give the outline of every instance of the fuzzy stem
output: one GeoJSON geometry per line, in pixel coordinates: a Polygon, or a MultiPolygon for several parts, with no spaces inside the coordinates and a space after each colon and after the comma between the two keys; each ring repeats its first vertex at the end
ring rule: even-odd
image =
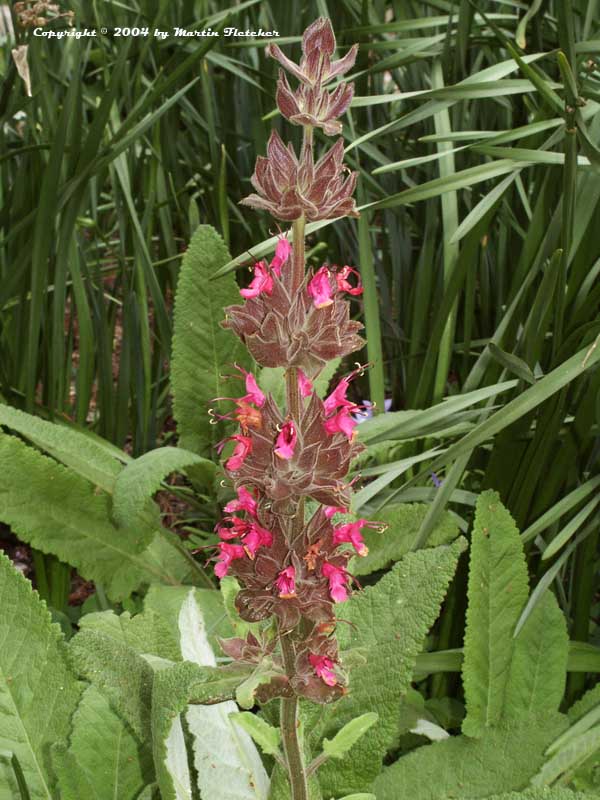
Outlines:
{"type": "MultiPolygon", "coordinates": [[[[281,698],[280,717],[280,724],[283,746],[290,784],[292,800],[308,800],[308,789],[307,778],[302,749],[298,734],[298,696],[281,698]]],[[[289,678],[295,674],[295,651],[293,642],[289,633],[280,633],[280,640],[285,668],[289,678]]]]}
{"type": "MultiPolygon", "coordinates": [[[[292,800],[308,800],[308,791],[307,778],[302,749],[298,734],[298,697],[281,698],[280,721],[283,745],[290,784],[292,800]]],[[[304,280],[305,266],[305,242],[304,238],[305,220],[303,216],[293,222],[293,259],[292,263],[294,291],[299,291],[304,280]]],[[[298,384],[298,373],[296,368],[289,368],[286,374],[286,388],[288,413],[298,425],[301,409],[301,399],[298,384]]],[[[280,632],[280,642],[286,673],[292,679],[296,672],[293,632],[280,632]]],[[[303,497],[298,502],[292,510],[292,519],[290,535],[290,541],[294,541],[304,527],[304,508],[303,497]]]]}

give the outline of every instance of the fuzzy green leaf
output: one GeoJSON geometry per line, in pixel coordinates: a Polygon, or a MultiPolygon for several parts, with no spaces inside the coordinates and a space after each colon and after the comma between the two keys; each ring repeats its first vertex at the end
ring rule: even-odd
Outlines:
{"type": "MultiPolygon", "coordinates": [[[[0,552],[0,751],[16,755],[32,800],[53,800],[55,796],[55,780],[50,758],[50,746],[54,743],[66,743],[69,731],[70,718],[77,704],[80,692],[79,686],[67,664],[63,639],[58,626],[54,625],[44,604],[33,591],[30,583],[16,570],[6,556],[0,552]]],[[[7,798],[17,797],[10,761],[0,757],[0,797],[7,798]]]]}
{"type": "Polygon", "coordinates": [[[108,492],[112,491],[116,477],[124,467],[121,462],[129,460],[129,456],[118,450],[115,446],[103,441],[87,431],[81,431],[71,426],[49,422],[9,406],[0,404],[0,424],[22,435],[38,447],[86,479],[108,492]]]}
{"type": "Polygon", "coordinates": [[[424,637],[436,619],[443,598],[454,573],[457,561],[466,544],[463,538],[450,545],[410,553],[376,584],[351,598],[344,606],[342,618],[350,624],[338,627],[343,663],[350,665],[352,653],[360,655],[355,668],[350,667],[350,693],[335,704],[335,710],[318,711],[319,724],[313,724],[312,741],[317,745],[319,736],[334,734],[348,722],[368,710],[378,713],[379,719],[367,736],[356,743],[344,761],[325,764],[318,774],[325,797],[368,790],[381,768],[382,760],[397,731],[397,709],[401,698],[408,690],[416,657],[422,648],[424,637]]]}
{"type": "Polygon", "coordinates": [[[448,800],[452,798],[484,798],[494,793],[525,789],[544,759],[544,752],[549,743],[565,728],[566,718],[561,715],[555,714],[526,722],[489,728],[481,739],[472,739],[466,736],[458,736],[423,746],[402,757],[390,767],[385,768],[375,782],[374,790],[378,800],[398,800],[398,789],[402,786],[402,796],[415,800],[448,800]]]}
{"type": "Polygon", "coordinates": [[[129,725],[141,740],[148,740],[150,731],[150,712],[152,691],[153,673],[151,666],[131,646],[109,634],[97,630],[83,629],[69,643],[69,657],[74,669],[102,692],[108,699],[112,707],[129,725]]]}
{"type": "Polygon", "coordinates": [[[157,657],[173,661],[180,660],[179,645],[170,626],[160,615],[151,609],[146,609],[143,613],[132,616],[128,612],[124,612],[120,615],[111,610],[87,614],[80,619],[79,626],[81,631],[95,631],[104,635],[109,636],[133,649],[139,654],[151,654],[157,657]]]}
{"type": "MultiPolygon", "coordinates": [[[[119,529],[110,518],[110,495],[95,490],[93,485],[73,472],[14,437],[0,434],[0,462],[3,478],[0,490],[0,519],[11,526],[20,538],[42,551],[56,555],[59,559],[76,567],[82,577],[102,583],[113,600],[123,599],[142,584],[154,581],[177,582],[178,577],[155,549],[155,534],[151,529],[138,526],[128,529],[119,529]]],[[[183,558],[174,551],[178,567],[183,558]]]]}
{"type": "Polygon", "coordinates": [[[547,592],[532,613],[515,640],[506,691],[503,715],[504,719],[513,719],[530,714],[557,711],[562,701],[565,688],[569,643],[565,618],[554,596],[547,592]]]}
{"type": "Polygon", "coordinates": [[[245,350],[233,333],[220,327],[224,307],[241,301],[233,273],[220,280],[212,280],[216,271],[231,259],[222,239],[212,227],[202,224],[195,231],[181,266],[175,302],[173,348],[171,374],[174,402],[174,412],[182,447],[209,458],[214,456],[213,446],[224,434],[209,422],[208,409],[213,399],[222,396],[239,396],[241,382],[223,378],[223,374],[232,374],[234,362],[248,368],[249,358],[245,350]]]}
{"type": "Polygon", "coordinates": [[[133,461],[122,470],[115,481],[113,500],[113,514],[116,521],[121,527],[131,526],[142,517],[148,500],[160,489],[162,481],[172,472],[181,471],[190,466],[207,463],[206,459],[182,448],[168,447],[161,447],[146,453],[133,461]]]}
{"type": "Polygon", "coordinates": [[[145,785],[154,778],[151,754],[111,708],[108,701],[94,686],[87,688],[74,717],[67,762],[58,759],[68,770],[68,778],[61,769],[57,768],[61,790],[61,800],[81,800],[85,786],[85,800],[135,800],[145,785]],[[75,787],[75,793],[67,788],[68,784],[75,787]]]}
{"type": "MultiPolygon", "coordinates": [[[[407,553],[411,551],[429,507],[424,504],[393,504],[386,507],[381,511],[369,517],[390,526],[383,532],[365,529],[363,536],[369,551],[367,557],[353,558],[351,573],[357,575],[365,575],[384,568],[403,557],[407,553]]],[[[446,512],[427,541],[427,546],[432,547],[451,542],[458,536],[459,531],[455,521],[450,513],[446,512]]]]}
{"type": "Polygon", "coordinates": [[[281,754],[281,735],[279,729],[270,725],[263,719],[254,713],[246,712],[233,712],[228,716],[232,721],[246,731],[266,754],[275,756],[281,754]]]}
{"type": "Polygon", "coordinates": [[[335,735],[331,740],[324,738],[323,745],[323,750],[329,757],[338,758],[342,758],[351,748],[378,720],[378,714],[373,712],[369,712],[350,721],[339,731],[335,735]]]}
{"type": "Polygon", "coordinates": [[[220,703],[233,698],[236,688],[248,675],[250,670],[244,666],[234,665],[226,668],[202,667],[188,661],[184,661],[155,673],[152,694],[152,734],[154,761],[158,782],[164,800],[175,800],[176,796],[172,773],[166,764],[172,760],[172,729],[178,722],[179,716],[190,703],[207,704],[220,703]]]}
{"type": "Polygon", "coordinates": [[[518,530],[509,514],[503,507],[496,493],[487,491],[478,498],[471,549],[468,594],[469,600],[464,651],[463,674],[467,712],[462,731],[471,736],[481,735],[487,727],[499,721],[502,717],[505,706],[508,677],[514,646],[513,632],[528,595],[528,579],[526,565],[518,530]]]}

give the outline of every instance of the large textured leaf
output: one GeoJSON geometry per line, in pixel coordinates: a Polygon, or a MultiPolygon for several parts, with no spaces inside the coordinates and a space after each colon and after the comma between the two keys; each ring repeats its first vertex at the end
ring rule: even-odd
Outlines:
{"type": "Polygon", "coordinates": [[[134,648],[110,634],[92,629],[80,631],[69,643],[69,657],[74,669],[96,687],[109,701],[113,710],[123,718],[141,740],[149,740],[153,672],[151,667],[134,648]]]}
{"type": "MultiPolygon", "coordinates": [[[[161,447],[146,453],[128,464],[118,476],[115,482],[113,497],[113,512],[115,519],[121,527],[126,527],[142,517],[147,503],[154,493],[158,491],[164,478],[176,471],[181,471],[190,466],[206,463],[206,459],[182,448],[168,447],[161,447]]],[[[213,464],[209,462],[211,469],[213,464]]]]}
{"type": "Polygon", "coordinates": [[[171,367],[171,378],[174,400],[174,411],[182,447],[209,458],[214,456],[213,446],[222,435],[210,422],[208,409],[213,399],[222,396],[240,396],[240,381],[226,379],[223,375],[232,374],[234,363],[249,367],[249,356],[232,332],[221,328],[224,307],[241,301],[234,275],[230,274],[219,280],[212,280],[217,269],[229,261],[230,256],[221,237],[210,226],[200,225],[194,234],[181,266],[175,303],[174,320],[173,353],[171,367]]]}
{"type": "MultiPolygon", "coordinates": [[[[54,625],[45,606],[33,591],[29,582],[15,570],[8,558],[0,554],[0,752],[15,754],[17,758],[32,800],[53,800],[56,795],[54,788],[55,780],[50,761],[50,746],[54,743],[66,743],[69,730],[69,721],[78,701],[80,689],[66,662],[64,646],[58,626],[54,625]]],[[[8,760],[0,759],[0,798],[18,798],[8,760]]]]}
{"type": "Polygon", "coordinates": [[[72,427],[49,422],[6,405],[0,404],[0,424],[24,436],[40,448],[91,482],[108,492],[112,491],[115,479],[124,466],[121,462],[129,460],[129,456],[110,444],[85,431],[80,431],[72,427]]]}
{"type": "Polygon", "coordinates": [[[151,654],[160,658],[175,661],[180,659],[178,642],[171,627],[159,614],[151,609],[146,609],[143,613],[132,616],[128,612],[124,612],[120,615],[111,610],[87,614],[80,619],[79,625],[81,631],[94,631],[110,637],[126,645],[134,650],[139,654],[151,654]]]}
{"type": "Polygon", "coordinates": [[[378,712],[379,720],[364,738],[357,743],[343,761],[325,765],[318,773],[325,797],[367,790],[380,770],[383,757],[396,736],[398,723],[398,708],[401,698],[408,690],[416,657],[422,648],[425,635],[436,619],[443,598],[454,573],[458,557],[466,545],[463,538],[451,545],[410,553],[375,585],[356,595],[340,609],[340,617],[350,623],[338,627],[341,649],[362,662],[350,671],[350,694],[336,703],[335,708],[317,712],[320,724],[313,723],[313,742],[318,735],[330,737],[346,723],[366,711],[378,712]]]}
{"type": "Polygon", "coordinates": [[[234,666],[226,668],[201,667],[189,661],[183,661],[155,673],[152,690],[152,731],[153,753],[157,778],[163,800],[178,800],[186,794],[177,794],[168,765],[172,763],[172,728],[178,723],[180,714],[185,710],[189,703],[210,704],[232,699],[238,686],[249,676],[251,670],[243,666],[234,666]]]}
{"type": "Polygon", "coordinates": [[[402,757],[390,767],[385,768],[375,782],[374,790],[378,800],[398,800],[399,795],[414,800],[449,800],[453,798],[484,798],[503,792],[525,789],[543,761],[545,748],[566,726],[566,718],[559,713],[518,724],[502,725],[487,729],[482,739],[472,739],[466,736],[458,736],[424,746],[402,757]]]}
{"type": "Polygon", "coordinates": [[[531,614],[515,641],[506,692],[503,714],[504,719],[514,719],[526,715],[557,711],[563,698],[565,686],[569,643],[565,618],[554,596],[547,592],[531,614]]]}
{"type": "MultiPolygon", "coordinates": [[[[110,498],[108,494],[96,491],[91,483],[12,436],[0,435],[0,467],[2,471],[2,485],[0,489],[0,520],[10,525],[18,536],[43,552],[54,554],[61,560],[75,566],[84,578],[101,582],[113,600],[123,599],[142,584],[156,581],[177,582],[178,578],[156,550],[153,531],[139,526],[129,529],[120,529],[113,524],[110,515],[110,498]]],[[[182,557],[172,548],[178,567],[190,568],[181,564],[182,557]]]]}
{"type": "Polygon", "coordinates": [[[464,650],[463,677],[467,709],[467,716],[463,724],[463,732],[471,736],[481,735],[486,728],[500,720],[504,711],[508,678],[514,646],[513,632],[528,595],[528,580],[526,564],[518,531],[509,513],[505,510],[495,492],[484,492],[478,499],[471,547],[468,592],[469,600],[464,650]]]}
{"type": "Polygon", "coordinates": [[[61,800],[81,800],[85,786],[85,800],[134,800],[146,784],[153,779],[153,772],[151,754],[111,708],[107,699],[94,687],[88,687],[73,718],[73,728],[66,762],[58,759],[68,770],[68,775],[58,768],[61,800]]]}
{"type": "MultiPolygon", "coordinates": [[[[398,560],[411,550],[416,539],[422,522],[430,506],[423,504],[394,504],[386,507],[380,512],[369,517],[387,524],[389,528],[382,533],[365,529],[364,538],[369,550],[368,556],[353,559],[351,573],[358,575],[364,575],[384,568],[393,562],[398,560]]],[[[428,548],[447,543],[456,538],[459,532],[455,521],[449,513],[445,513],[427,541],[428,548]]]]}
{"type": "MultiPolygon", "coordinates": [[[[214,705],[190,706],[186,713],[187,726],[194,737],[193,749],[195,766],[198,776],[198,786],[203,797],[220,797],[224,800],[266,800],[269,789],[269,781],[255,744],[247,732],[241,729],[229,718],[230,714],[238,712],[238,707],[232,700],[214,705]]],[[[192,590],[183,602],[179,616],[181,651],[183,658],[202,666],[216,666],[216,661],[208,639],[203,617],[192,590]]]]}

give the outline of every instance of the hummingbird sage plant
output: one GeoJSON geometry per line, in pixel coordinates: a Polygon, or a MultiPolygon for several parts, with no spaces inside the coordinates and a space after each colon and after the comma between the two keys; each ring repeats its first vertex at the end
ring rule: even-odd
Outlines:
{"type": "Polygon", "coordinates": [[[328,362],[362,349],[361,324],[351,319],[349,297],[362,294],[361,280],[355,268],[324,265],[315,271],[305,265],[305,222],[358,215],[353,197],[357,176],[343,165],[343,138],[317,157],[314,136],[316,127],[331,136],[341,132],[340,116],[350,107],[354,86],[339,81],[333,90],[327,85],[351,69],[356,59],[356,45],[340,60],[332,60],[337,45],[330,21],[320,17],[303,34],[301,63],[295,64],[274,44],[268,53],[281,64],[276,96],[278,109],[288,121],[303,128],[300,156],[273,130],[265,157],[258,157],[252,183],[255,191],[241,203],[270,213],[276,220],[292,221],[292,243],[282,234],[271,262],[256,262],[252,281],[240,293],[245,303],[228,307],[223,325],[236,333],[260,366],[285,368],[287,407],[281,408],[261,390],[253,374],[240,370],[246,390],[226,417],[239,422],[239,431],[220,444],[230,453],[223,464],[238,496],[226,505],[218,529],[220,540],[215,572],[219,578],[232,574],[242,585],[235,602],[241,618],[251,623],[275,619],[278,638],[254,635],[223,642],[224,650],[235,659],[257,664],[267,656],[280,673],[258,692],[259,699],[281,698],[280,726],[293,800],[307,800],[307,769],[298,730],[298,700],[302,697],[318,703],[331,703],[349,691],[335,640],[338,610],[353,590],[353,579],[347,568],[350,558],[368,553],[360,529],[378,526],[363,519],[335,523],[351,506],[351,485],[346,478],[351,462],[363,447],[355,441],[358,405],[348,398],[349,385],[362,366],[343,378],[324,401],[314,392],[314,382],[328,362]],[[292,90],[284,69],[298,84],[292,90]]]}

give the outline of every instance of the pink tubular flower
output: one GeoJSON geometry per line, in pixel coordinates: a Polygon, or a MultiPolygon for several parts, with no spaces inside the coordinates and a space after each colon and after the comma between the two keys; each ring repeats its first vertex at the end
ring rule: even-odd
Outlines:
{"type": "Polygon", "coordinates": [[[303,398],[309,397],[313,391],[313,384],[301,369],[298,369],[297,376],[298,374],[298,386],[300,394],[303,398]]]}
{"type": "Polygon", "coordinates": [[[349,594],[347,586],[348,575],[345,570],[326,561],[322,564],[321,573],[329,582],[329,592],[331,597],[334,602],[342,602],[346,600],[349,594]]]}
{"type": "Polygon", "coordinates": [[[252,452],[252,441],[250,437],[237,434],[230,437],[221,444],[220,447],[224,446],[225,442],[231,440],[235,441],[236,443],[233,453],[225,462],[225,469],[231,472],[234,472],[240,468],[246,458],[252,452]]]}
{"type": "Polygon", "coordinates": [[[326,519],[330,519],[338,513],[342,513],[344,514],[348,513],[348,509],[340,506],[324,506],[324,512],[326,519]]]}
{"type": "Polygon", "coordinates": [[[362,528],[369,525],[368,520],[360,519],[354,522],[342,524],[334,528],[333,537],[334,544],[351,543],[359,556],[366,556],[368,553],[368,549],[365,544],[361,532],[362,528]]]}
{"type": "Polygon", "coordinates": [[[233,500],[226,504],[223,510],[227,513],[230,513],[238,511],[245,511],[255,518],[257,511],[257,501],[249,490],[242,486],[237,491],[237,499],[233,500]]]}
{"type": "Polygon", "coordinates": [[[340,432],[344,434],[351,440],[354,438],[355,433],[354,429],[358,423],[352,415],[350,408],[344,407],[339,410],[335,415],[325,420],[324,424],[324,428],[327,433],[331,435],[340,432]]]}
{"type": "Polygon", "coordinates": [[[323,682],[329,686],[334,686],[338,683],[334,670],[334,663],[329,657],[309,653],[309,659],[310,663],[314,670],[317,676],[323,680],[323,682]]]}
{"type": "Polygon", "coordinates": [[[243,537],[243,545],[246,552],[252,560],[260,546],[270,547],[273,543],[273,537],[272,533],[255,522],[253,522],[250,526],[248,533],[243,537]]]}
{"type": "Polygon", "coordinates": [[[280,598],[287,599],[295,597],[296,593],[295,588],[295,569],[293,566],[289,566],[280,572],[278,577],[275,581],[275,585],[277,588],[280,598]]]}
{"type": "Polygon", "coordinates": [[[276,446],[274,451],[277,456],[285,460],[290,460],[293,456],[297,441],[297,435],[294,423],[291,421],[287,421],[282,427],[276,441],[276,446]]]}
{"type": "Polygon", "coordinates": [[[352,373],[348,376],[341,379],[335,388],[325,400],[324,403],[324,409],[326,414],[331,414],[338,408],[355,408],[356,404],[346,398],[350,382],[352,379],[355,373],[352,373]]]}
{"type": "Polygon", "coordinates": [[[216,564],[214,570],[217,577],[222,578],[226,576],[234,559],[243,558],[246,554],[244,549],[241,545],[231,544],[224,542],[219,543],[220,553],[216,564]]]}
{"type": "Polygon", "coordinates": [[[245,376],[245,383],[246,395],[239,400],[244,402],[253,403],[259,408],[263,406],[266,400],[265,396],[259,387],[254,376],[242,367],[235,365],[238,370],[245,376]]]}
{"type": "Polygon", "coordinates": [[[307,289],[308,294],[313,298],[314,305],[317,309],[326,307],[333,303],[333,291],[330,279],[331,272],[326,266],[322,266],[315,274],[308,284],[307,289]]]}
{"type": "Polygon", "coordinates": [[[335,274],[338,288],[339,291],[344,291],[353,296],[357,296],[363,294],[363,288],[358,271],[354,268],[349,266],[345,266],[335,274]],[[353,287],[348,279],[350,275],[355,275],[357,279],[357,284],[353,287]]]}
{"type": "Polygon", "coordinates": [[[291,243],[284,237],[280,237],[278,241],[275,252],[275,256],[271,262],[270,267],[276,276],[280,278],[282,265],[287,261],[292,251],[291,243]]]}
{"type": "Polygon", "coordinates": [[[254,266],[254,276],[249,286],[240,290],[240,294],[244,299],[255,298],[264,293],[270,296],[273,290],[273,279],[267,266],[264,261],[259,261],[254,266]]]}
{"type": "Polygon", "coordinates": [[[224,540],[232,539],[243,536],[250,530],[251,524],[247,521],[237,516],[233,516],[225,519],[215,527],[220,538],[224,540]]]}

